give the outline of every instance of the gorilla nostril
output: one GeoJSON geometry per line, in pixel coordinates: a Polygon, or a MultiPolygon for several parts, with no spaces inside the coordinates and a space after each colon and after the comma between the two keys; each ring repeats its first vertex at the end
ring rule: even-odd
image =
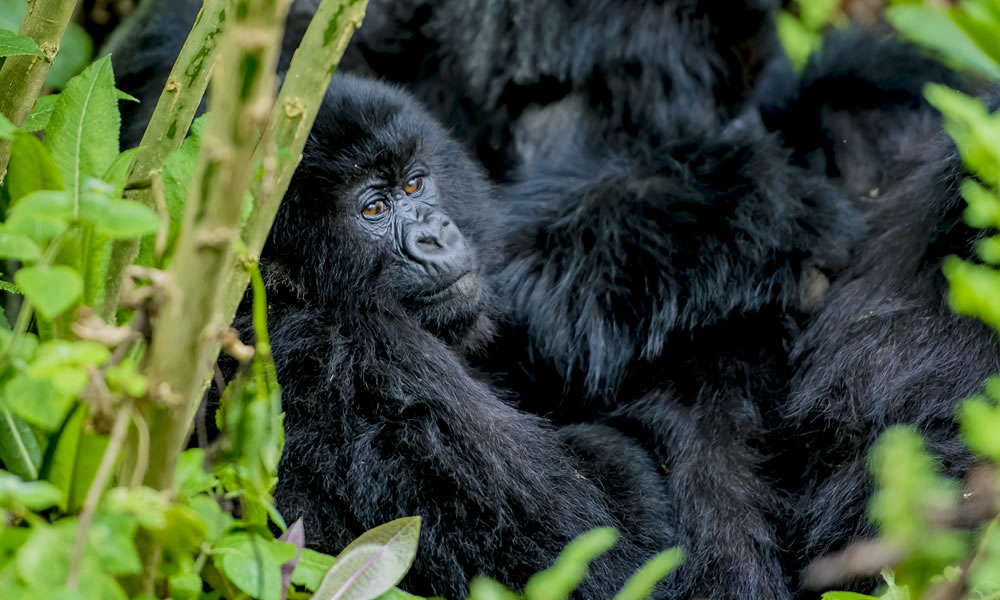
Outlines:
{"type": "Polygon", "coordinates": [[[430,247],[429,249],[433,249],[442,248],[441,244],[437,238],[433,236],[426,235],[419,237],[416,241],[418,245],[430,247]]]}

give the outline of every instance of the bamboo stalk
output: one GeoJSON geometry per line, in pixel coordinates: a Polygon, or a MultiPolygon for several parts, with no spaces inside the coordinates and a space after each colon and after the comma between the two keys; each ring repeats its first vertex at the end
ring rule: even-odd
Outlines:
{"type": "MultiPolygon", "coordinates": [[[[205,0],[203,5],[170,73],[140,144],[140,148],[130,169],[129,180],[149,177],[151,173],[162,168],[169,155],[179,148],[189,129],[205,92],[218,55],[219,41],[222,35],[227,12],[232,10],[233,0],[205,0]]],[[[99,313],[107,319],[113,316],[118,306],[123,272],[135,259],[139,252],[140,240],[116,240],[112,247],[110,262],[105,281],[105,301],[99,313]]],[[[150,206],[154,204],[151,189],[140,189],[130,194],[130,199],[140,201],[150,206]]]]}

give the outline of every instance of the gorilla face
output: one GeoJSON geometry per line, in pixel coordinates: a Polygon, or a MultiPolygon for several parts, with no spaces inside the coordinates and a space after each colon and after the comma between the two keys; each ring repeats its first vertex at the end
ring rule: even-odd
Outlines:
{"type": "Polygon", "coordinates": [[[490,333],[491,297],[481,282],[487,259],[499,253],[489,250],[492,226],[490,189],[479,169],[413,99],[394,88],[347,76],[337,76],[331,86],[264,253],[264,260],[303,297],[356,311],[404,311],[418,318],[428,330],[451,342],[490,333]]]}

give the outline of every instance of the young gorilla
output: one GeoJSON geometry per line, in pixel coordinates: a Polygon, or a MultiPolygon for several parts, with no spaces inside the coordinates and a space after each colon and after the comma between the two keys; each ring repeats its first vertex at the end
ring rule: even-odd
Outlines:
{"type": "MultiPolygon", "coordinates": [[[[340,75],[330,88],[291,186],[280,209],[261,263],[269,285],[269,330],[285,407],[286,449],[280,466],[276,505],[287,518],[305,517],[308,545],[334,553],[368,528],[407,514],[423,516],[420,552],[403,587],[418,594],[462,598],[471,577],[484,573],[518,589],[532,573],[547,567],[567,542],[593,526],[608,525],[621,529],[620,547],[598,563],[580,595],[590,598],[610,598],[642,561],[670,543],[661,517],[666,509],[655,470],[646,454],[611,429],[595,425],[553,429],[546,421],[509,407],[493,389],[472,376],[459,351],[481,344],[490,333],[493,300],[482,281],[495,252],[489,188],[478,169],[410,96],[378,83],[340,75]]],[[[235,322],[238,328],[250,323],[245,313],[235,322]]]]}
{"type": "Polygon", "coordinates": [[[543,420],[509,407],[495,391],[471,375],[459,350],[479,345],[490,333],[493,301],[482,280],[495,255],[491,191],[478,169],[412,98],[385,85],[340,75],[331,86],[261,260],[269,285],[270,334],[286,413],[286,445],[275,498],[286,518],[305,517],[308,544],[334,553],[366,529],[404,515],[423,515],[420,551],[404,586],[414,593],[462,598],[470,577],[485,573],[517,588],[533,573],[547,567],[566,543],[591,527],[608,524],[622,529],[622,547],[598,563],[581,596],[608,599],[643,560],[670,543],[661,518],[666,509],[655,470],[646,454],[611,429],[594,425],[555,430],[543,420]]]}

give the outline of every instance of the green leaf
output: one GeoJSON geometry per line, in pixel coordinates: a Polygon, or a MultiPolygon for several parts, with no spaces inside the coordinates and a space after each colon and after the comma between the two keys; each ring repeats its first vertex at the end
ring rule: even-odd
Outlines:
{"type": "Polygon", "coordinates": [[[32,111],[25,122],[22,128],[26,131],[33,132],[44,130],[47,126],[56,105],[58,94],[49,94],[38,98],[32,111]]]}
{"type": "Polygon", "coordinates": [[[109,360],[111,354],[107,347],[99,343],[90,341],[77,341],[53,340],[41,344],[38,348],[36,357],[30,368],[31,372],[37,376],[47,373],[49,369],[59,366],[98,366],[109,360]]]}
{"type": "Polygon", "coordinates": [[[851,592],[845,592],[836,591],[832,592],[822,593],[821,600],[878,600],[877,597],[868,595],[851,592]]]}
{"type": "Polygon", "coordinates": [[[34,433],[25,421],[4,406],[0,406],[0,457],[6,469],[24,480],[29,481],[37,480],[39,476],[39,471],[42,461],[42,453],[34,433]]]}
{"type": "Polygon", "coordinates": [[[20,234],[7,232],[0,230],[0,257],[32,262],[38,260],[41,256],[41,250],[33,240],[26,236],[20,234]]]}
{"type": "Polygon", "coordinates": [[[137,523],[135,519],[126,515],[99,513],[93,522],[88,537],[88,543],[103,572],[113,575],[126,575],[139,573],[142,567],[141,560],[133,542],[137,528],[137,523]]]}
{"type": "Polygon", "coordinates": [[[49,380],[37,380],[31,377],[26,373],[19,373],[3,387],[3,401],[6,407],[22,418],[45,431],[54,431],[60,426],[72,404],[72,397],[63,393],[49,380]]]}
{"type": "Polygon", "coordinates": [[[344,549],[325,577],[313,598],[317,600],[373,600],[393,587],[404,577],[411,565],[416,553],[419,539],[420,517],[407,517],[395,520],[367,531],[344,549]]]}
{"type": "Polygon", "coordinates": [[[36,481],[27,482],[14,475],[0,471],[0,506],[8,507],[14,504],[22,505],[33,511],[40,511],[55,506],[60,502],[62,495],[60,491],[49,483],[36,481]]]}
{"type": "Polygon", "coordinates": [[[68,220],[73,218],[74,209],[71,198],[65,191],[45,190],[38,190],[23,196],[10,210],[10,217],[37,217],[68,220]]]}
{"type": "Polygon", "coordinates": [[[212,489],[218,484],[217,478],[204,469],[205,453],[202,448],[193,448],[185,451],[179,457],[175,479],[178,498],[189,498],[212,489]]]}
{"type": "Polygon", "coordinates": [[[963,439],[973,451],[996,462],[1000,459],[1000,437],[996,433],[1000,428],[1000,410],[996,403],[983,396],[978,396],[963,401],[959,407],[958,414],[963,439]]]}
{"type": "Polygon", "coordinates": [[[468,600],[520,600],[520,596],[512,592],[502,584],[490,578],[479,576],[471,579],[468,600]]]}
{"type": "Polygon", "coordinates": [[[47,86],[58,89],[68,85],[68,81],[90,63],[94,50],[93,41],[82,27],[75,23],[70,23],[60,44],[60,50],[47,75],[45,81],[47,86]]]}
{"type": "Polygon", "coordinates": [[[8,176],[6,181],[12,202],[15,206],[22,197],[39,190],[64,190],[64,184],[59,170],[49,152],[35,136],[19,131],[14,137],[10,159],[8,176]]]}
{"type": "Polygon", "coordinates": [[[0,29],[0,57],[17,56],[45,56],[36,43],[32,38],[28,36],[18,35],[12,32],[0,29]]]}
{"type": "Polygon", "coordinates": [[[296,585],[301,586],[311,591],[316,591],[321,583],[323,578],[335,561],[333,557],[313,551],[309,549],[304,549],[292,575],[292,583],[296,585]]]}
{"type": "Polygon", "coordinates": [[[272,553],[268,540],[258,536],[252,537],[244,532],[226,537],[215,549],[221,553],[215,557],[214,562],[219,569],[236,587],[259,600],[280,600],[280,563],[272,553]]]}
{"type": "Polygon", "coordinates": [[[1000,78],[1000,67],[968,37],[943,8],[930,5],[898,5],[890,7],[886,10],[886,17],[891,24],[906,37],[916,42],[940,52],[962,66],[975,69],[993,78],[1000,78]]]}
{"type": "Polygon", "coordinates": [[[100,220],[94,221],[99,232],[113,239],[123,239],[134,238],[157,232],[160,227],[160,220],[157,214],[150,208],[138,202],[126,200],[110,200],[105,212],[100,220]]]}
{"type": "Polygon", "coordinates": [[[176,575],[168,578],[170,593],[171,600],[197,600],[201,597],[203,585],[202,579],[196,574],[188,573],[186,574],[176,575]]]}
{"type": "Polygon", "coordinates": [[[597,528],[583,534],[569,543],[551,567],[532,576],[525,586],[525,596],[532,598],[568,598],[571,594],[587,576],[589,564],[597,557],[606,552],[617,542],[618,536],[617,531],[612,528],[597,528]]]}
{"type": "Polygon", "coordinates": [[[38,265],[19,269],[15,275],[15,282],[22,291],[26,299],[31,302],[41,316],[50,320],[57,317],[74,305],[83,292],[83,281],[79,274],[71,268],[63,265],[49,266],[38,265]]]}
{"type": "Polygon", "coordinates": [[[94,436],[83,431],[87,411],[86,406],[78,404],[64,424],[54,443],[50,445],[43,466],[41,476],[61,490],[64,495],[64,503],[59,506],[63,512],[72,511],[79,507],[82,498],[86,493],[86,488],[81,492],[79,488],[88,487],[103,454],[103,450],[95,456],[83,454],[83,448],[98,445],[82,441],[85,436],[94,436]]]}
{"type": "Polygon", "coordinates": [[[960,314],[977,317],[1000,331],[1000,303],[996,303],[996,290],[1000,288],[1000,272],[987,266],[970,263],[951,255],[943,262],[942,269],[950,284],[948,301],[952,309],[960,314]]]}
{"type": "Polygon", "coordinates": [[[1000,136],[1000,115],[990,114],[983,102],[941,85],[931,84],[926,86],[925,96],[929,102],[943,113],[945,128],[960,150],[963,161],[968,168],[990,186],[995,188],[1000,186],[1000,145],[996,141],[1000,136]]]}
{"type": "Polygon", "coordinates": [[[46,131],[45,145],[51,153],[56,164],[59,168],[75,206],[79,206],[81,194],[85,177],[99,178],[105,174],[119,154],[120,119],[111,64],[109,56],[103,56],[71,80],[60,94],[46,131]]]}
{"type": "Polygon", "coordinates": [[[135,156],[141,148],[137,147],[122,151],[115,159],[101,179],[111,185],[110,197],[116,199],[121,197],[127,184],[129,171],[135,156]]]}
{"type": "Polygon", "coordinates": [[[615,596],[615,600],[644,600],[651,595],[657,583],[665,578],[685,560],[685,551],[680,548],[673,548],[659,554],[648,561],[639,571],[629,578],[622,590],[615,596]]]}
{"type": "Polygon", "coordinates": [[[0,113],[0,139],[5,139],[9,140],[13,138],[18,129],[7,117],[0,113]]]}

